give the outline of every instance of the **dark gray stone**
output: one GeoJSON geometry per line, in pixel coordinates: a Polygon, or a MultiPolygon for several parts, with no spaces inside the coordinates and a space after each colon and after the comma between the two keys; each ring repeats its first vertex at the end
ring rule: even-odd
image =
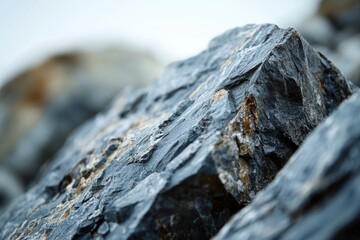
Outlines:
{"type": "Polygon", "coordinates": [[[294,29],[282,29],[268,24],[264,25],[249,25],[231,30],[211,41],[209,48],[195,57],[170,65],[159,80],[142,91],[122,95],[108,111],[80,128],[56,157],[53,163],[35,186],[14,202],[0,218],[0,238],[40,238],[45,236],[49,239],[98,238],[104,222],[109,223],[109,232],[101,237],[108,239],[206,239],[212,237],[230,217],[250,201],[265,186],[270,182],[310,131],[344,100],[351,94],[346,80],[328,60],[309,46],[294,29]],[[29,229],[29,221],[37,223],[29,229]]]}
{"type": "Polygon", "coordinates": [[[228,223],[222,229],[215,239],[289,239],[293,240],[300,239],[358,239],[360,234],[360,127],[360,93],[357,92],[311,134],[275,179],[263,192],[259,193],[252,203],[242,210],[228,223]]]}

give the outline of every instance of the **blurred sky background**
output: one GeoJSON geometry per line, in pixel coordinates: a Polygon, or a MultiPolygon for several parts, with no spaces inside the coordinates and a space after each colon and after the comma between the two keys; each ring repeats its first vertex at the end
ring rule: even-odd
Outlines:
{"type": "Polygon", "coordinates": [[[125,1],[119,0],[105,0],[101,1],[91,0],[64,0],[60,1],[38,0],[0,0],[0,83],[27,67],[34,65],[55,53],[73,49],[81,49],[114,46],[123,43],[130,44],[153,53],[166,63],[192,56],[206,47],[210,39],[230,28],[250,23],[275,23],[282,27],[286,27],[295,25],[314,12],[318,4],[317,0],[276,0],[272,1],[266,0],[223,0],[219,1],[199,0],[188,1],[180,0],[125,1]]]}

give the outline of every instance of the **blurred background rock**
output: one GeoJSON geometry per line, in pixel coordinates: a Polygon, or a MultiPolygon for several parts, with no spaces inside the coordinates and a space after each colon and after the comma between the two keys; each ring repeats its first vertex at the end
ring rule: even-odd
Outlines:
{"type": "Polygon", "coordinates": [[[235,0],[209,1],[167,1],[163,0],[145,1],[122,1],[108,0],[100,3],[94,0],[86,1],[82,0],[50,2],[41,0],[25,1],[16,0],[10,1],[0,0],[0,22],[4,27],[0,29],[0,132],[0,209],[25,189],[35,179],[41,169],[46,169],[46,164],[62,145],[72,130],[98,112],[104,110],[114,97],[126,88],[135,88],[140,87],[155,79],[160,73],[166,63],[193,55],[205,48],[210,39],[231,28],[249,23],[258,23],[271,22],[283,27],[296,26],[309,42],[337,65],[350,80],[360,85],[359,71],[360,63],[360,0],[314,0],[292,1],[282,0],[272,1],[264,0],[242,1],[235,0]]]}
{"type": "Polygon", "coordinates": [[[299,30],[310,43],[314,47],[322,53],[334,63],[343,73],[346,77],[360,87],[360,0],[324,0],[320,2],[319,6],[314,15],[307,18],[303,23],[298,26],[299,30]]]}
{"type": "Polygon", "coordinates": [[[42,164],[51,158],[62,145],[72,130],[100,111],[104,110],[111,100],[123,90],[130,87],[137,88],[144,85],[155,78],[162,69],[163,65],[151,55],[126,47],[86,52],[78,52],[74,51],[54,56],[50,58],[38,66],[25,71],[4,84],[0,90],[0,164],[1,168],[0,175],[0,204],[4,204],[21,192],[35,179],[42,164]]]}

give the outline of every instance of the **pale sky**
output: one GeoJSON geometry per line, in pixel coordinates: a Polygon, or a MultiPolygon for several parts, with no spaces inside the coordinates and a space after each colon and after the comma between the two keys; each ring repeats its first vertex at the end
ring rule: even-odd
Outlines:
{"type": "Polygon", "coordinates": [[[281,27],[288,27],[296,24],[315,11],[318,1],[314,0],[210,0],[126,0],[60,0],[56,1],[48,0],[0,0],[0,84],[5,79],[28,66],[34,65],[52,54],[70,49],[104,46],[108,44],[115,45],[119,43],[131,44],[154,53],[166,62],[183,59],[191,56],[206,48],[209,41],[214,37],[231,28],[249,23],[264,23],[268,22],[277,24],[281,27]]]}

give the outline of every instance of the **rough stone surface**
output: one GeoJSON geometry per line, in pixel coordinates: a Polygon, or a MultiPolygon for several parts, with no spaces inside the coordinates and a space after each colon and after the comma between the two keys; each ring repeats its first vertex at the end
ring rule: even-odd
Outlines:
{"type": "Polygon", "coordinates": [[[255,198],[252,203],[245,208],[228,223],[223,228],[215,239],[292,239],[358,239],[360,231],[360,160],[360,93],[357,92],[311,134],[270,185],[255,198]]]}
{"type": "MultiPolygon", "coordinates": [[[[88,52],[71,52],[54,56],[38,66],[29,69],[10,80],[0,88],[0,166],[8,171],[7,175],[12,174],[14,181],[26,186],[33,181],[42,164],[53,157],[55,153],[62,145],[73,129],[106,107],[115,96],[126,87],[136,87],[143,86],[158,76],[161,64],[148,54],[128,49],[115,48],[107,50],[88,52]]],[[[0,194],[11,196],[9,190],[4,189],[0,194]]],[[[9,178],[0,172],[0,178],[9,178]]]]}
{"type": "Polygon", "coordinates": [[[348,84],[339,72],[325,57],[313,50],[294,29],[280,29],[273,25],[247,25],[229,31],[211,41],[208,49],[195,57],[170,65],[159,80],[144,90],[121,96],[108,111],[80,128],[56,157],[53,163],[35,186],[15,201],[0,218],[0,238],[7,239],[59,239],[89,239],[93,238],[120,239],[207,239],[214,235],[230,217],[245,205],[265,186],[270,182],[310,131],[345,99],[350,95],[348,84]]]}

